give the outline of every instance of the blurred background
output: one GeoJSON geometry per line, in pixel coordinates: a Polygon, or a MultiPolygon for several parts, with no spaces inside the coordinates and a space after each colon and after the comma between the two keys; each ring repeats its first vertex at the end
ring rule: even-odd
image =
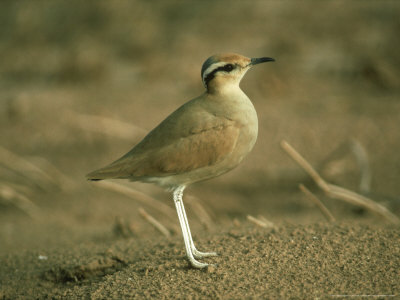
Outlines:
{"type": "MultiPolygon", "coordinates": [[[[221,177],[189,187],[187,195],[189,216],[196,233],[204,227],[210,231],[246,221],[246,215],[261,215],[275,223],[305,223],[323,221],[323,217],[298,190],[299,182],[314,187],[307,176],[278,145],[282,139],[288,140],[328,181],[359,192],[367,192],[394,212],[399,214],[400,146],[400,57],[399,51],[400,1],[188,1],[1,1],[0,9],[0,253],[50,245],[55,247],[87,241],[96,242],[127,237],[152,238],[160,234],[139,214],[141,206],[173,232],[177,232],[177,217],[164,214],[143,202],[144,194],[173,208],[171,195],[157,187],[139,183],[126,184],[138,193],[130,198],[119,191],[106,189],[85,181],[85,174],[111,162],[130,150],[149,131],[180,105],[204,92],[200,76],[201,65],[211,55],[222,52],[236,52],[249,57],[272,56],[277,62],[254,67],[242,80],[241,87],[254,103],[259,116],[259,138],[253,151],[237,169],[221,177]],[[363,173],[367,179],[364,188],[359,186],[363,173]],[[199,210],[203,210],[206,221],[197,215],[199,210]]],[[[314,189],[339,221],[382,222],[382,219],[348,205],[324,198],[318,190],[314,189]]]]}

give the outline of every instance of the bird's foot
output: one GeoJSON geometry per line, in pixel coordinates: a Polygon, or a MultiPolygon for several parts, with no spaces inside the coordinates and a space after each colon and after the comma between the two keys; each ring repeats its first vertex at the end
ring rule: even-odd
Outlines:
{"type": "Polygon", "coordinates": [[[198,259],[206,257],[213,257],[219,255],[215,252],[203,252],[199,251],[195,248],[193,249],[192,250],[193,256],[198,259]]]}
{"type": "Polygon", "coordinates": [[[201,269],[205,268],[209,266],[209,264],[200,262],[196,260],[196,259],[192,257],[191,259],[189,256],[189,261],[192,267],[194,268],[201,269]]]}
{"type": "Polygon", "coordinates": [[[217,253],[213,252],[204,252],[198,251],[194,246],[191,250],[191,254],[190,252],[187,256],[192,267],[200,269],[205,268],[209,266],[213,266],[215,267],[217,265],[200,262],[196,259],[200,259],[206,257],[217,256],[217,253]]]}

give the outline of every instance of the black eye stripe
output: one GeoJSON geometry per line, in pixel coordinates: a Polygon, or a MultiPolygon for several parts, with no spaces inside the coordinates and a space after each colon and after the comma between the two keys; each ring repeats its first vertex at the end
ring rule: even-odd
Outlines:
{"type": "Polygon", "coordinates": [[[216,69],[216,71],[220,71],[220,70],[228,72],[232,71],[234,67],[232,64],[229,64],[225,65],[216,69]]]}
{"type": "Polygon", "coordinates": [[[210,81],[214,78],[216,73],[220,71],[231,72],[234,68],[235,67],[231,64],[229,64],[219,67],[211,72],[205,77],[204,81],[206,85],[207,85],[209,81],[210,81]]]}

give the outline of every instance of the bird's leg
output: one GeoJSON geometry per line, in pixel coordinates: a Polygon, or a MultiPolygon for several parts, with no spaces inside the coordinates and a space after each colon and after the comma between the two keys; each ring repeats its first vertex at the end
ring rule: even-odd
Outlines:
{"type": "MultiPolygon", "coordinates": [[[[213,256],[217,256],[217,253],[215,252],[202,252],[197,250],[195,246],[192,238],[190,229],[184,206],[183,201],[181,201],[181,207],[183,216],[185,221],[187,232],[189,233],[190,243],[191,249],[194,257],[196,258],[200,258],[213,256]]],[[[183,188],[182,190],[182,198],[183,196],[183,188]]]]}
{"type": "Polygon", "coordinates": [[[184,207],[183,209],[182,203],[183,189],[184,191],[185,186],[181,186],[179,187],[173,191],[173,196],[178,216],[184,240],[186,252],[188,258],[192,266],[196,268],[203,268],[207,266],[208,266],[208,264],[199,262],[195,259],[193,254],[191,245],[193,242],[191,237],[190,230],[188,230],[187,222],[185,220],[184,207]]]}

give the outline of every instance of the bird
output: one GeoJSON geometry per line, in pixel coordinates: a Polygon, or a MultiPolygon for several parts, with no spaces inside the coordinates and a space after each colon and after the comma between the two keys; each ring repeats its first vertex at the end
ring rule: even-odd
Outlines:
{"type": "Polygon", "coordinates": [[[256,141],[258,133],[258,119],[256,111],[251,101],[238,85],[243,77],[250,68],[258,64],[276,60],[270,57],[250,58],[234,53],[224,53],[211,56],[203,64],[201,70],[201,77],[205,89],[204,93],[182,105],[152,130],[135,146],[127,153],[111,164],[90,173],[86,176],[88,180],[96,181],[106,179],[125,179],[155,184],[172,192],[175,205],[183,237],[187,258],[193,268],[205,268],[210,264],[199,261],[203,258],[218,255],[214,252],[202,252],[197,249],[194,244],[183,202],[183,193],[186,187],[194,183],[219,176],[235,168],[252,149],[256,141]]]}

